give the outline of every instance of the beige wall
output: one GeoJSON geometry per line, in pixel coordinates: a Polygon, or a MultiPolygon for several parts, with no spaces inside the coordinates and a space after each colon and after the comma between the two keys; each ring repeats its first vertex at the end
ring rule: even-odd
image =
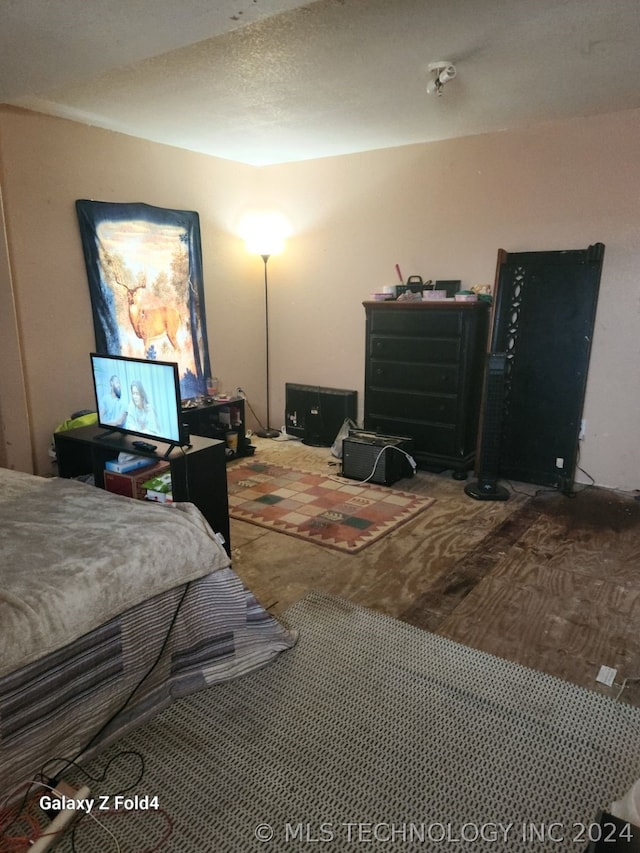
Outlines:
{"type": "MultiPolygon", "coordinates": [[[[9,263],[0,255],[0,309],[15,300],[27,403],[21,406],[14,378],[18,370],[16,351],[9,354],[10,370],[4,361],[0,379],[1,411],[5,431],[14,438],[6,456],[8,466],[28,470],[31,457],[38,473],[51,472],[47,451],[53,429],[77,409],[94,406],[87,355],[95,346],[89,293],[74,203],[79,198],[113,201],[141,201],[158,206],[197,210],[200,214],[205,279],[208,285],[207,312],[210,343],[221,339],[219,372],[229,381],[252,388],[253,365],[240,343],[260,331],[260,314],[251,311],[259,288],[247,284],[253,260],[246,255],[242,242],[230,229],[253,199],[256,176],[254,169],[74,123],[16,110],[0,110],[0,171],[9,263]],[[31,434],[24,423],[28,414],[32,427],[31,434]]],[[[12,323],[2,311],[2,331],[12,323]]]]}
{"type": "Polygon", "coordinates": [[[32,471],[33,465],[30,443],[24,439],[29,435],[29,418],[17,319],[2,202],[2,193],[0,184],[0,465],[4,467],[10,466],[22,470],[32,471]]]}
{"type": "Polygon", "coordinates": [[[640,488],[640,444],[637,439],[640,422],[640,192],[640,110],[630,112],[560,123],[519,132],[501,133],[270,168],[266,176],[271,196],[292,218],[296,237],[272,269],[273,335],[274,410],[283,411],[282,383],[287,380],[362,389],[364,317],[361,301],[381,285],[395,283],[394,263],[399,263],[404,276],[418,273],[426,279],[462,279],[464,286],[494,282],[497,248],[513,252],[581,248],[602,241],[606,248],[584,415],[588,427],[578,463],[590,476],[578,472],[578,480],[629,490],[640,488]]]}
{"type": "Polygon", "coordinates": [[[584,417],[588,426],[579,464],[600,484],[625,489],[639,488],[640,454],[637,439],[640,410],[640,298],[637,280],[640,258],[638,111],[555,124],[517,133],[503,133],[259,169],[247,167],[44,116],[0,108],[0,175],[7,232],[8,260],[0,253],[0,309],[16,298],[15,346],[2,342],[14,364],[0,376],[0,415],[5,433],[12,435],[7,464],[21,469],[33,455],[36,471],[50,471],[46,451],[52,429],[75,409],[92,404],[87,354],[94,345],[89,296],[74,208],[76,198],[143,202],[200,212],[208,324],[212,366],[226,391],[243,386],[259,416],[264,419],[263,265],[261,258],[247,256],[237,231],[240,217],[250,206],[274,208],[289,218],[293,231],[284,254],[269,260],[272,427],[283,423],[285,381],[358,389],[362,403],[364,363],[364,299],[378,287],[395,282],[394,263],[399,263],[405,276],[419,274],[426,278],[461,278],[464,285],[493,282],[498,247],[513,251],[582,248],[601,240],[606,250],[584,417]],[[16,382],[22,355],[26,398],[21,401],[23,384],[16,382]]]}

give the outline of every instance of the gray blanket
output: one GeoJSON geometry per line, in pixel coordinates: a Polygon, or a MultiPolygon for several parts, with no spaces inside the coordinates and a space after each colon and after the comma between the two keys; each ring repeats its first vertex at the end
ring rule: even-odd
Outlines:
{"type": "Polygon", "coordinates": [[[229,565],[229,558],[200,512],[191,504],[162,505],[125,498],[75,481],[43,478],[0,468],[0,677],[67,644],[150,597],[229,565]]]}

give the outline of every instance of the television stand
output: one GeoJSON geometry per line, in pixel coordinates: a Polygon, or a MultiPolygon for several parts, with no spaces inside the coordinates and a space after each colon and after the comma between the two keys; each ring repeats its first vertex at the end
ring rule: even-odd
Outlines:
{"type": "MultiPolygon", "coordinates": [[[[132,452],[138,455],[147,455],[147,453],[156,455],[160,458],[168,460],[173,450],[177,448],[181,449],[193,447],[190,443],[183,445],[174,442],[168,443],[159,441],[158,443],[167,444],[165,452],[160,455],[155,453],[157,445],[147,448],[141,448],[138,444],[138,439],[133,435],[132,444],[133,448],[132,452]]],[[[94,436],[94,440],[99,441],[110,439],[115,439],[129,435],[127,431],[114,427],[94,436]]]]}
{"type": "Polygon", "coordinates": [[[113,435],[122,432],[116,427],[112,427],[114,428],[108,429],[102,433],[96,435],[94,440],[101,440],[109,438],[115,436],[113,435]]]}
{"type": "Polygon", "coordinates": [[[191,437],[191,445],[184,447],[158,442],[158,450],[153,452],[141,450],[132,444],[136,437],[120,433],[116,430],[105,435],[96,424],[55,433],[54,437],[59,477],[72,478],[89,474],[93,476],[95,487],[104,488],[104,469],[106,460],[115,460],[122,452],[148,457],[150,462],[165,458],[170,464],[174,501],[187,501],[196,505],[215,532],[222,534],[226,551],[230,554],[230,544],[225,445],[222,441],[195,435],[191,437]]]}
{"type": "Polygon", "coordinates": [[[245,401],[243,397],[234,396],[223,399],[217,398],[206,398],[199,401],[184,402],[181,414],[182,421],[188,429],[192,436],[197,435],[226,441],[229,433],[237,435],[237,448],[234,452],[228,447],[226,458],[240,457],[252,455],[255,449],[246,434],[245,423],[245,401]]]}
{"type": "Polygon", "coordinates": [[[172,451],[177,448],[178,448],[183,452],[188,449],[192,447],[192,444],[180,445],[171,443],[165,452],[162,456],[163,459],[169,459],[172,451]]]}

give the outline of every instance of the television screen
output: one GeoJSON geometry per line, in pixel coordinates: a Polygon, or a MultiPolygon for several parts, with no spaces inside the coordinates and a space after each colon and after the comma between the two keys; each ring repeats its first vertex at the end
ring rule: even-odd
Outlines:
{"type": "Polygon", "coordinates": [[[108,430],[115,430],[178,445],[187,444],[185,432],[181,422],[181,403],[178,368],[177,363],[142,359],[120,356],[90,353],[98,425],[108,430]]]}

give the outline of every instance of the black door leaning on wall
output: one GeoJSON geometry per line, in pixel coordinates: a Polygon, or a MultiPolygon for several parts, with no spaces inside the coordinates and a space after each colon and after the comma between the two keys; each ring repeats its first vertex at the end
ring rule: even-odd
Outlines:
{"type": "Polygon", "coordinates": [[[499,249],[491,345],[491,351],[507,354],[499,472],[502,478],[554,487],[566,493],[571,493],[578,457],[579,437],[604,250],[604,244],[597,243],[584,250],[511,253],[499,249]]]}

